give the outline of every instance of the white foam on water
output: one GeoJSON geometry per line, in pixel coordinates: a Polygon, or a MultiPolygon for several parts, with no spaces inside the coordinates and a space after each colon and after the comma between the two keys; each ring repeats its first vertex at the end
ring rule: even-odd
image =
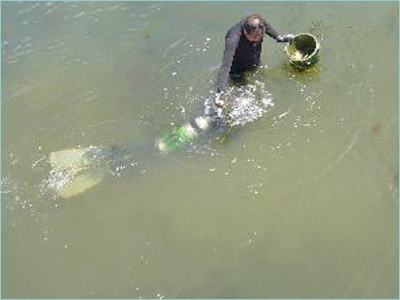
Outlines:
{"type": "Polygon", "coordinates": [[[212,99],[206,99],[204,104],[205,108],[205,115],[211,115],[215,114],[222,119],[227,120],[230,126],[244,125],[253,122],[263,116],[267,112],[270,107],[274,106],[273,100],[273,96],[266,88],[263,82],[256,80],[254,84],[250,84],[239,88],[233,86],[227,93],[226,102],[228,114],[224,110],[215,106],[212,99]]]}
{"type": "Polygon", "coordinates": [[[64,170],[54,170],[54,169],[50,171],[49,177],[45,183],[49,189],[56,193],[57,194],[67,185],[72,181],[73,177],[71,173],[64,170]]]}
{"type": "Polygon", "coordinates": [[[267,112],[268,108],[274,105],[272,101],[272,95],[267,92],[262,98],[258,99],[252,94],[245,91],[240,97],[235,98],[232,105],[232,109],[229,114],[230,120],[232,126],[243,125],[253,122],[263,116],[267,112]]]}
{"type": "Polygon", "coordinates": [[[255,121],[263,116],[268,110],[268,108],[274,106],[272,94],[265,88],[265,83],[256,80],[255,84],[249,85],[239,88],[233,88],[230,93],[229,100],[229,114],[228,112],[229,124],[232,126],[244,125],[255,121]]]}

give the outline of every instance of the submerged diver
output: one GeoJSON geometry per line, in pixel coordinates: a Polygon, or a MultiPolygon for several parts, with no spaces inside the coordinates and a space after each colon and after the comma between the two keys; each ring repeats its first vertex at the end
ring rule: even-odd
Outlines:
{"type": "Polygon", "coordinates": [[[264,18],[257,14],[253,14],[243,19],[239,22],[229,29],[225,37],[225,47],[223,55],[223,60],[220,69],[217,82],[217,95],[214,101],[217,107],[222,107],[225,103],[224,99],[226,90],[228,86],[229,78],[235,82],[239,83],[243,81],[243,76],[245,72],[254,70],[261,65],[260,59],[264,34],[266,34],[273,38],[278,42],[289,42],[295,37],[290,34],[284,35],[280,35],[270,24],[266,22],[264,18]]]}
{"type": "MultiPolygon", "coordinates": [[[[117,147],[96,147],[92,146],[85,148],[68,149],[50,152],[49,161],[52,168],[49,181],[57,194],[64,199],[74,197],[92,188],[108,177],[113,176],[128,166],[134,167],[149,162],[156,162],[160,154],[167,154],[188,144],[218,123],[215,116],[206,114],[206,116],[197,117],[174,129],[169,133],[157,140],[155,147],[153,141],[142,145],[128,145],[117,147]]],[[[221,96],[225,91],[228,85],[229,76],[232,78],[245,72],[256,69],[260,64],[261,47],[264,34],[268,34],[278,42],[289,42],[293,37],[289,35],[279,35],[260,15],[251,15],[238,23],[227,32],[223,61],[218,78],[218,92],[221,96]]],[[[227,127],[218,127],[213,133],[213,137],[223,136],[227,127]]],[[[221,107],[224,103],[218,96],[214,103],[221,107]]]]}

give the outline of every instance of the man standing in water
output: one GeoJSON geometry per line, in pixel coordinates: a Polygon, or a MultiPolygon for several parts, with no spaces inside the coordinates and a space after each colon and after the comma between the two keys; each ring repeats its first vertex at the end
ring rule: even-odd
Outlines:
{"type": "Polygon", "coordinates": [[[228,86],[229,78],[237,82],[241,82],[244,73],[248,71],[252,71],[259,67],[261,63],[260,59],[264,34],[266,34],[273,38],[278,42],[289,42],[293,39],[293,35],[279,35],[277,31],[258,14],[254,14],[245,18],[229,29],[225,37],[225,48],[222,63],[218,77],[217,84],[217,97],[214,99],[216,106],[220,107],[224,106],[224,93],[228,86]]]}

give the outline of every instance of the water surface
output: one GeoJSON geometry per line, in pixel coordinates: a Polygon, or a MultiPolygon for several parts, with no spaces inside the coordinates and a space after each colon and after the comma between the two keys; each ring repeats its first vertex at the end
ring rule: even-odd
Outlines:
{"type": "Polygon", "coordinates": [[[2,298],[399,298],[398,227],[399,117],[399,6],[397,2],[178,2],[2,2],[1,30],[2,190],[2,298]],[[316,69],[298,74],[289,65],[281,44],[265,37],[262,58],[265,66],[254,78],[257,94],[248,87],[240,96],[250,102],[257,98],[259,110],[254,105],[254,119],[242,126],[238,125],[222,142],[199,143],[157,161],[146,161],[143,168],[127,167],[124,171],[74,199],[64,200],[50,192],[48,179],[50,168],[47,160],[50,152],[68,148],[108,145],[142,144],[151,141],[202,112],[215,80],[222,57],[226,29],[251,12],[261,13],[281,33],[309,32],[315,35],[322,44],[321,61],[316,69]]]}

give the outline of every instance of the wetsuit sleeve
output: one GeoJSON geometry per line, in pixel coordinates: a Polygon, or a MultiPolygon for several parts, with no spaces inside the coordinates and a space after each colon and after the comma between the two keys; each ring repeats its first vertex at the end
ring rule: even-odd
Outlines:
{"type": "Polygon", "coordinates": [[[264,21],[264,26],[265,24],[266,31],[265,33],[276,40],[276,41],[280,40],[278,38],[279,34],[268,22],[264,21]]]}
{"type": "Polygon", "coordinates": [[[229,79],[229,75],[233,60],[236,49],[237,48],[240,36],[240,30],[229,31],[226,36],[225,41],[225,47],[223,57],[223,59],[218,76],[217,85],[217,92],[224,92],[227,88],[229,79]]]}

